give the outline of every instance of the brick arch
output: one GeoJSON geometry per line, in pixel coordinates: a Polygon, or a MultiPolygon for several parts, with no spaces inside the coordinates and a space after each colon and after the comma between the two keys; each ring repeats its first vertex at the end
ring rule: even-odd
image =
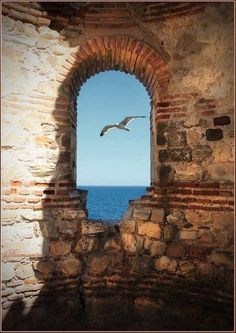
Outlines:
{"type": "MultiPolygon", "coordinates": [[[[57,80],[62,83],[57,102],[61,106],[62,101],[68,122],[70,123],[72,136],[71,138],[70,155],[71,159],[70,166],[72,178],[75,183],[76,176],[76,149],[75,145],[76,129],[76,99],[83,84],[92,76],[100,72],[108,70],[119,70],[133,75],[143,84],[149,95],[151,100],[150,130],[151,134],[151,175],[151,184],[155,179],[155,146],[155,123],[153,120],[154,108],[163,95],[167,93],[170,76],[168,65],[156,50],[143,41],[138,40],[124,35],[108,36],[97,37],[86,41],[80,45],[78,51],[71,53],[63,65],[59,72],[57,80]]],[[[60,122],[62,118],[62,113],[55,110],[54,114],[55,120],[60,122]]]]}
{"type": "Polygon", "coordinates": [[[72,54],[63,66],[62,74],[64,77],[66,68],[70,73],[66,79],[73,77],[73,87],[79,89],[84,82],[90,77],[101,71],[112,70],[120,70],[135,75],[137,79],[141,81],[152,98],[156,91],[164,91],[168,88],[169,77],[170,77],[167,64],[158,53],[157,51],[144,42],[124,35],[118,36],[107,36],[94,38],[87,41],[82,44],[77,52],[72,54]],[[74,71],[70,70],[74,67],[74,71]]]}

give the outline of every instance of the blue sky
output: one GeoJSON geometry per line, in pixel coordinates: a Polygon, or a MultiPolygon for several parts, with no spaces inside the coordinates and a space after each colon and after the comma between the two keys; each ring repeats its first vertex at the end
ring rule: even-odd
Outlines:
{"type": "Polygon", "coordinates": [[[133,76],[120,72],[112,71],[108,71],[96,75],[88,80],[83,86],[78,97],[77,102],[78,125],[77,132],[77,184],[79,185],[136,186],[148,186],[150,182],[150,128],[149,124],[150,106],[150,99],[143,85],[133,76]],[[102,137],[100,137],[100,132],[105,125],[119,122],[128,115],[146,115],[145,119],[136,119],[128,124],[130,132],[116,129],[110,131],[102,137]]]}

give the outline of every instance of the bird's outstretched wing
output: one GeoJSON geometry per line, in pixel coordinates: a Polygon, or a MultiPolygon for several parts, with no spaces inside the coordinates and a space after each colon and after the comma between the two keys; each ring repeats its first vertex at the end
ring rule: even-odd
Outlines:
{"type": "Polygon", "coordinates": [[[136,118],[146,118],[146,116],[129,116],[125,118],[118,124],[120,125],[124,125],[125,126],[131,121],[136,118]]]}
{"type": "Polygon", "coordinates": [[[102,130],[100,134],[100,136],[102,136],[108,131],[113,128],[116,128],[118,126],[116,125],[108,125],[106,126],[102,129],[102,130]]]}

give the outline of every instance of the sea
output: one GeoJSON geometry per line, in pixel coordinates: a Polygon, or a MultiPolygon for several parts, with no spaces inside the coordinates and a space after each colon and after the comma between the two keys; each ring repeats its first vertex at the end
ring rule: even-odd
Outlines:
{"type": "Polygon", "coordinates": [[[146,190],[146,186],[80,186],[77,188],[81,189],[88,190],[87,207],[89,214],[89,219],[100,219],[112,222],[116,222],[120,220],[127,209],[129,204],[129,200],[139,199],[144,194],[146,190]]]}

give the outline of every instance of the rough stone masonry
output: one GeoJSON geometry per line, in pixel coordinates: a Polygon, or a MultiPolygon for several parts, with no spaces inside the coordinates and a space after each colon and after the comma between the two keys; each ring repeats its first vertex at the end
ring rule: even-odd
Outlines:
{"type": "Polygon", "coordinates": [[[4,330],[98,330],[233,330],[234,214],[234,47],[234,3],[160,3],[156,2],[130,3],[96,3],[4,2],[2,8],[2,223],[2,294],[3,326],[4,330]],[[82,86],[89,77],[106,70],[119,70],[133,75],[142,82],[150,97],[151,179],[146,194],[137,200],[130,201],[129,208],[117,227],[88,219],[86,204],[87,192],[76,189],[76,100],[82,86]]]}

